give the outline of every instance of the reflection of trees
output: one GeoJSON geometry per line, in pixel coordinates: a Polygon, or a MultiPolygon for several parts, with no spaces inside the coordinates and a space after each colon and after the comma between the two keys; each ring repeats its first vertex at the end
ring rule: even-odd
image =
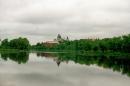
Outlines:
{"type": "Polygon", "coordinates": [[[106,54],[108,55],[104,54],[100,54],[91,56],[92,55],[85,54],[69,53],[65,54],[67,53],[59,53],[58,59],[61,61],[74,61],[76,63],[88,65],[92,65],[95,64],[102,67],[107,68],[113,69],[113,71],[117,71],[122,73],[123,74],[128,74],[126,75],[130,76],[130,60],[129,56],[130,57],[129,55],[124,55],[126,54],[122,55],[121,54],[119,55],[112,55],[106,54]]]}
{"type": "Polygon", "coordinates": [[[8,60],[9,59],[14,61],[18,63],[18,64],[25,63],[29,60],[29,53],[25,52],[21,52],[11,53],[3,52],[5,53],[1,53],[1,58],[4,60],[8,60]]]}
{"type": "MultiPolygon", "coordinates": [[[[76,63],[88,65],[92,65],[95,64],[101,67],[106,68],[112,69],[113,71],[117,71],[122,73],[123,74],[128,74],[126,75],[130,76],[130,55],[126,54],[118,53],[119,54],[111,53],[106,54],[98,53],[89,54],[87,53],[79,53],[75,52],[77,53],[38,53],[37,56],[42,56],[48,58],[52,58],[57,64],[59,66],[61,62],[65,62],[68,63],[70,61],[74,61],[76,63]]],[[[21,52],[11,53],[3,52],[5,53],[1,53],[1,57],[3,60],[7,60],[10,59],[20,64],[22,63],[26,63],[29,59],[29,53],[27,52],[21,52]]]]}

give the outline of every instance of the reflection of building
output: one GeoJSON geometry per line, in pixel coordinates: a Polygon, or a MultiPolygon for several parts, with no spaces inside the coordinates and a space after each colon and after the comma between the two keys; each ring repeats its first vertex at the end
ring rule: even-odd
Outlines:
{"type": "Polygon", "coordinates": [[[57,58],[54,58],[54,60],[57,64],[58,68],[60,66],[61,62],[66,62],[64,63],[68,64],[68,61],[64,61],[57,58]]]}
{"type": "Polygon", "coordinates": [[[49,58],[55,58],[56,57],[55,54],[49,53],[45,52],[47,53],[37,53],[37,57],[38,56],[49,58]]]}
{"type": "Polygon", "coordinates": [[[53,59],[56,63],[58,67],[59,67],[59,66],[61,62],[61,60],[57,59],[59,58],[54,55],[56,54],[48,53],[37,53],[37,56],[46,57],[44,58],[49,58],[53,59]]]}
{"type": "Polygon", "coordinates": [[[58,59],[58,58],[54,58],[56,59],[52,59],[57,63],[58,68],[60,66],[61,60],[58,59]]]}
{"type": "Polygon", "coordinates": [[[66,62],[68,65],[68,61],[64,61],[60,60],[56,54],[52,53],[49,53],[46,52],[42,53],[37,53],[37,56],[41,56],[41,57],[53,59],[54,63],[55,61],[58,67],[59,67],[61,63],[62,62],[66,62]]]}

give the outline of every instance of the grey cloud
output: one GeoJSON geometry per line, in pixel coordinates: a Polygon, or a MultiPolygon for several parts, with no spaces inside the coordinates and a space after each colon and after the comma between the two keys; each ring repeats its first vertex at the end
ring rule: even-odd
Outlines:
{"type": "Polygon", "coordinates": [[[87,38],[92,36],[97,37],[102,37],[100,38],[106,37],[110,37],[130,33],[130,29],[129,31],[130,25],[129,26],[130,18],[130,1],[128,0],[97,0],[70,0],[57,0],[59,1],[51,0],[21,0],[0,0],[0,32],[1,38],[9,37],[13,38],[18,36],[22,36],[27,37],[31,40],[32,44],[38,41],[52,40],[58,33],[62,34],[65,36],[69,36],[73,39],[87,38]]]}

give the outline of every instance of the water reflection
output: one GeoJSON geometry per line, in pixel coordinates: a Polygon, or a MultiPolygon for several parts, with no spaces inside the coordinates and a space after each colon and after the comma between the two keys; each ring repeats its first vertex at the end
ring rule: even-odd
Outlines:
{"type": "Polygon", "coordinates": [[[117,71],[123,73],[121,74],[125,74],[129,76],[130,76],[130,56],[129,54],[115,53],[109,53],[105,54],[99,53],[92,55],[91,53],[91,55],[87,53],[84,54],[80,53],[37,53],[37,56],[40,56],[48,58],[49,56],[49,58],[52,57],[59,67],[61,62],[64,62],[69,63],[67,62],[72,61],[76,63],[88,65],[93,65],[95,64],[101,67],[106,68],[112,69],[113,71],[117,71]]]}
{"type": "Polygon", "coordinates": [[[2,52],[1,54],[1,58],[6,61],[9,59],[18,63],[19,64],[23,63],[27,63],[29,59],[29,53],[27,52],[11,52],[13,53],[6,52],[2,52]]]}
{"type": "MultiPolygon", "coordinates": [[[[129,54],[113,53],[102,54],[102,53],[93,54],[83,53],[76,53],[78,52],[72,53],[46,53],[38,52],[36,53],[37,57],[39,57],[50,58],[54,60],[56,62],[57,66],[61,66],[59,65],[63,62],[67,64],[68,64],[69,61],[72,61],[76,63],[87,65],[95,65],[95,64],[101,67],[106,68],[112,69],[113,71],[117,71],[127,75],[130,76],[130,56],[129,54]]],[[[8,61],[8,59],[9,59],[18,63],[19,64],[23,63],[24,64],[28,62],[29,58],[29,53],[27,52],[14,52],[16,53],[3,52],[5,53],[1,53],[1,58],[6,61],[8,61]]]]}

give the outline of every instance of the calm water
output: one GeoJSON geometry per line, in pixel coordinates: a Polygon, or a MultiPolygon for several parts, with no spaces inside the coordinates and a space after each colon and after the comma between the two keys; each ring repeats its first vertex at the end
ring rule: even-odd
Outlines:
{"type": "Polygon", "coordinates": [[[0,86],[130,86],[130,62],[129,55],[104,55],[100,54],[96,55],[79,54],[75,53],[28,53],[24,52],[16,53],[8,53],[2,52],[0,57],[0,86]]]}

